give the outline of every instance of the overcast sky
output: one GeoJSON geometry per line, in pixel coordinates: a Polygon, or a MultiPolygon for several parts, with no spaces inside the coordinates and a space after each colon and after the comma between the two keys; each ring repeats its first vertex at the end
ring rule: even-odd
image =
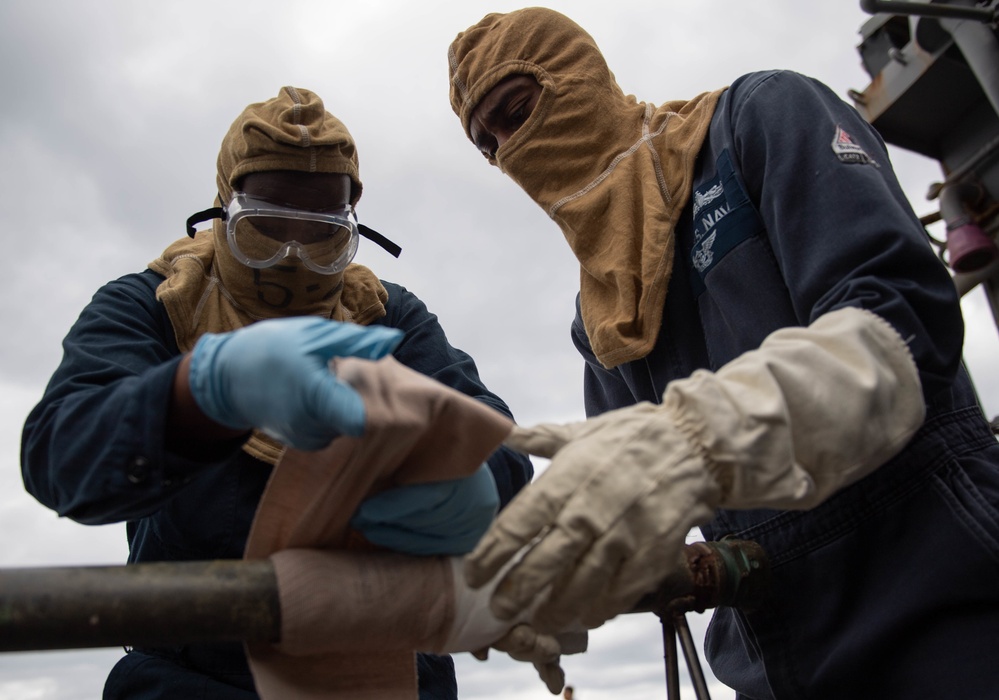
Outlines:
{"type": "MultiPolygon", "coordinates": [[[[230,123],[246,104],[271,98],[286,84],[315,90],[347,125],[358,144],[364,193],[358,208],[360,220],[403,245],[399,261],[363,239],[357,260],[417,293],[439,317],[452,343],[475,356],[484,381],[507,401],[520,423],[581,418],[581,365],[568,338],[578,268],[556,225],[467,141],[448,103],[446,48],[456,34],[489,13],[523,6],[503,0],[312,2],[2,0],[0,10],[0,216],[4,246],[0,302],[0,567],[119,564],[127,557],[123,526],[85,527],[61,520],[23,492],[18,450],[22,423],[61,357],[60,341],[96,289],[111,279],[141,269],[184,232],[185,217],[213,204],[217,148],[230,123]]],[[[869,83],[856,50],[865,16],[855,0],[604,0],[550,1],[549,6],[569,14],[596,38],[624,90],[656,104],[714,89],[753,69],[788,68],[818,77],[842,96],[869,83]]],[[[591,633],[591,651],[564,663],[579,700],[665,698],[662,645],[656,618],[632,614],[591,633]]],[[[0,700],[72,700],[97,697],[119,650],[0,654],[0,700]]],[[[498,659],[482,664],[465,655],[457,658],[462,699],[550,698],[529,667],[498,659]]],[[[980,289],[962,303],[968,327],[965,355],[990,417],[999,413],[999,367],[995,364],[997,333],[980,289]]],[[[937,209],[923,194],[941,172],[934,161],[893,149],[893,163],[918,215],[937,209]]],[[[701,635],[707,616],[693,616],[694,631],[701,635]]],[[[713,698],[732,698],[732,692],[713,685],[713,698]]]]}

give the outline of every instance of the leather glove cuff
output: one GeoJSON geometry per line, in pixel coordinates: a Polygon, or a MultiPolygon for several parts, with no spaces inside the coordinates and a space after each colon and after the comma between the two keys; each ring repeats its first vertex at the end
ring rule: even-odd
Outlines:
{"type": "Polygon", "coordinates": [[[663,407],[700,455],[722,488],[721,506],[733,508],[811,508],[844,486],[864,476],[899,452],[923,423],[925,411],[917,368],[905,342],[887,322],[871,312],[847,307],[822,316],[809,327],[780,329],[769,336],[759,349],[740,356],[716,372],[698,371],[688,379],[672,382],[663,396],[663,407]]]}

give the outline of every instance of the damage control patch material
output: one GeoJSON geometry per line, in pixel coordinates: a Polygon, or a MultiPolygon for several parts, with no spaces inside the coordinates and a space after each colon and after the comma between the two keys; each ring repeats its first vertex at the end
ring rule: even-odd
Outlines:
{"type": "Polygon", "coordinates": [[[840,162],[850,164],[858,164],[865,165],[870,164],[876,167],[880,167],[878,163],[865,152],[863,148],[856,143],[851,135],[837,125],[836,133],[831,145],[834,153],[840,162]]]}

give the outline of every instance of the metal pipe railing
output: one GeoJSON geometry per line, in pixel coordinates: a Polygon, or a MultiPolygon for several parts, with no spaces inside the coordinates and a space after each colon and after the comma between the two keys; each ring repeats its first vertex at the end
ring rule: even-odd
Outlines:
{"type": "Polygon", "coordinates": [[[139,564],[124,566],[92,567],[19,568],[0,570],[0,651],[50,650],[118,646],[162,646],[195,643],[247,641],[278,641],[280,634],[280,612],[275,573],[270,561],[225,561],[139,564]]]}
{"type": "MultiPolygon", "coordinates": [[[[271,561],[224,560],[204,562],[146,563],[121,566],[21,568],[0,569],[0,652],[123,646],[152,646],[243,641],[279,641],[281,616],[276,576],[271,561]]],[[[654,612],[661,615],[724,605],[753,605],[765,588],[768,571],[762,551],[756,543],[740,541],[689,544],[685,550],[687,566],[670,578],[657,593],[644,599],[634,612],[654,612]]]]}

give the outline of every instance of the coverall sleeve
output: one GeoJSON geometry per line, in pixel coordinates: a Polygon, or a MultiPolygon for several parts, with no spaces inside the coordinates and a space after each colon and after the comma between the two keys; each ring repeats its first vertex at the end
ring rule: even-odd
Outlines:
{"type": "MultiPolygon", "coordinates": [[[[451,345],[438,319],[417,296],[402,286],[383,281],[390,297],[389,312],[379,323],[403,330],[406,334],[393,355],[399,362],[456,390],[480,401],[512,418],[512,412],[502,399],[486,388],[479,376],[474,360],[466,353],[451,345]]],[[[533,475],[533,466],[529,458],[505,447],[501,447],[487,460],[500,494],[501,506],[505,506],[522,487],[529,483],[533,475]]]]}
{"type": "Polygon", "coordinates": [[[849,306],[870,310],[888,321],[907,342],[917,364],[924,396],[928,400],[951,385],[959,365],[964,333],[958,295],[946,269],[930,247],[926,233],[911,208],[897,180],[881,137],[859,114],[824,85],[797,73],[779,71],[745,87],[732,104],[736,168],[760,214],[798,316],[804,326],[830,311],[849,306]],[[863,152],[844,155],[844,138],[863,152]]]}
{"type": "Polygon", "coordinates": [[[236,454],[243,439],[226,442],[194,459],[172,453],[165,443],[166,422],[175,372],[181,358],[166,314],[155,300],[155,288],[161,278],[149,271],[108,283],[95,294],[63,341],[63,358],[36,407],[29,414],[22,433],[21,461],[24,486],[36,499],[61,515],[85,524],[104,524],[141,518],[157,510],[202,469],[236,454]]]}

